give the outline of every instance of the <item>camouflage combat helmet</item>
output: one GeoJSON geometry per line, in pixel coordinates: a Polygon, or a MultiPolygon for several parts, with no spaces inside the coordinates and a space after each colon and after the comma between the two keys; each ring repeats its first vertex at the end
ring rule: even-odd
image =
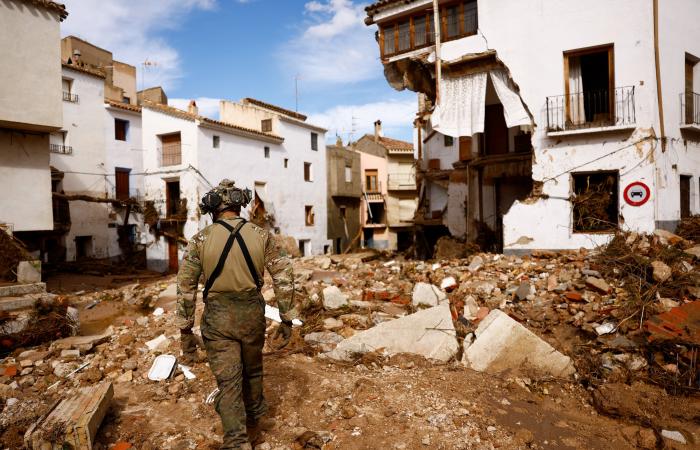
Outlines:
{"type": "Polygon", "coordinates": [[[235,182],[224,178],[215,188],[205,194],[201,201],[199,207],[202,213],[216,213],[236,206],[244,207],[249,204],[252,199],[252,192],[248,189],[241,189],[235,186],[235,182]]]}

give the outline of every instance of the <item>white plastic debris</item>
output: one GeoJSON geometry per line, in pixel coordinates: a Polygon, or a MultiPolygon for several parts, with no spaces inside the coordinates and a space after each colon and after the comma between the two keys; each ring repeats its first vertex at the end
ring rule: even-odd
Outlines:
{"type": "Polygon", "coordinates": [[[159,307],[155,309],[152,314],[155,316],[162,316],[164,313],[164,309],[161,307],[159,307]]]}
{"type": "Polygon", "coordinates": [[[167,342],[168,342],[168,338],[163,334],[162,334],[157,337],[151,340],[146,342],[145,344],[151,352],[159,348],[167,342]]]}
{"type": "MultiPolygon", "coordinates": [[[[278,308],[269,305],[265,305],[265,317],[276,322],[281,323],[282,321],[279,310],[278,308]]],[[[299,326],[304,325],[302,321],[298,319],[294,319],[292,322],[293,326],[299,326]]]]}
{"type": "Polygon", "coordinates": [[[454,277],[447,277],[442,280],[440,287],[444,290],[449,290],[457,286],[457,283],[454,277]]]}
{"type": "Polygon", "coordinates": [[[396,262],[394,259],[383,264],[384,267],[390,267],[396,264],[396,262]]]}
{"type": "Polygon", "coordinates": [[[186,379],[190,380],[195,379],[196,379],[196,374],[195,376],[193,372],[191,372],[190,368],[181,364],[178,364],[178,367],[182,372],[186,379]]]}
{"type": "Polygon", "coordinates": [[[666,430],[662,430],[661,433],[662,437],[678,442],[684,444],[688,443],[687,442],[683,434],[678,431],[666,430]]]}
{"type": "Polygon", "coordinates": [[[160,355],[156,357],[148,373],[148,379],[154,381],[162,381],[170,377],[173,371],[174,367],[176,363],[176,358],[172,355],[160,355]]]}
{"type": "Polygon", "coordinates": [[[441,268],[441,265],[438,263],[434,263],[431,267],[433,271],[437,270],[441,268]]]}
{"type": "Polygon", "coordinates": [[[603,324],[596,327],[595,330],[598,335],[603,335],[612,333],[616,328],[615,324],[613,323],[608,322],[603,324]]]}
{"type": "Polygon", "coordinates": [[[215,388],[208,396],[205,401],[205,404],[212,404],[219,393],[221,391],[217,388],[215,388]]]}

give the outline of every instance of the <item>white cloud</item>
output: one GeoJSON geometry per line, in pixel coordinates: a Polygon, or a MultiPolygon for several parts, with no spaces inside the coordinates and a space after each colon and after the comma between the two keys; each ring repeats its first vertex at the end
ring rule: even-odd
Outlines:
{"type": "MultiPolygon", "coordinates": [[[[216,98],[202,97],[194,99],[198,108],[200,115],[218,120],[219,114],[219,107],[220,99],[216,98]]],[[[169,98],[168,101],[169,105],[182,110],[187,110],[189,103],[191,99],[177,98],[169,98]]]]}
{"type": "Polygon", "coordinates": [[[216,7],[216,0],[102,0],[98,2],[85,0],[63,0],[70,15],[61,25],[63,36],[74,35],[112,52],[115,59],[137,66],[139,90],[143,81],[147,87],[160,85],[167,89],[174,87],[182,75],[179,56],[176,50],[159,37],[159,32],[178,28],[188,13],[196,9],[210,10],[216,7]],[[156,64],[147,68],[142,75],[142,64],[145,60],[156,64]]]}
{"type": "Polygon", "coordinates": [[[392,137],[405,140],[411,140],[412,125],[417,108],[417,103],[413,100],[390,100],[357,105],[339,105],[322,112],[310,114],[307,121],[328,129],[328,141],[335,141],[335,136],[339,135],[346,143],[353,132],[353,123],[355,128],[353,138],[357,140],[364,134],[374,132],[374,122],[378,119],[382,121],[383,134],[388,137],[392,137]]]}
{"type": "Polygon", "coordinates": [[[382,73],[377,44],[374,38],[374,30],[363,23],[365,17],[364,4],[357,4],[350,0],[313,0],[305,4],[305,11],[309,18],[307,25],[301,32],[282,47],[280,57],[286,68],[309,82],[337,84],[362,81],[380,77],[382,73]]]}

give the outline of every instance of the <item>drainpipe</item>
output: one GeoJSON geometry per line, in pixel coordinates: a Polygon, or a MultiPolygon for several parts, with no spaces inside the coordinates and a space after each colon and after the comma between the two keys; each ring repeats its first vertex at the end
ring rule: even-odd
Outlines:
{"type": "Polygon", "coordinates": [[[435,105],[439,104],[440,100],[440,91],[441,69],[441,30],[440,21],[438,0],[433,0],[434,24],[435,35],[436,79],[436,100],[435,105]]]}
{"type": "Polygon", "coordinates": [[[661,74],[660,62],[659,39],[659,4],[658,0],[653,0],[654,35],[654,45],[655,59],[656,79],[657,97],[660,126],[660,133],[662,152],[665,152],[666,148],[666,142],[664,118],[663,99],[662,95],[661,74]]]}

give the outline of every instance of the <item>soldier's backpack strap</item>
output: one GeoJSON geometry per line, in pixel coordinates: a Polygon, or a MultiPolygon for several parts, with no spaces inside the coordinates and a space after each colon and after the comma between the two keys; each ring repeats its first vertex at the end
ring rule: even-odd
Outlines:
{"type": "Polygon", "coordinates": [[[246,222],[243,218],[235,229],[223,221],[217,221],[215,222],[225,227],[230,233],[216,266],[211,274],[207,279],[203,292],[203,299],[206,301],[209,291],[220,274],[223,269],[225,262],[232,247],[236,236],[246,222]]]}

